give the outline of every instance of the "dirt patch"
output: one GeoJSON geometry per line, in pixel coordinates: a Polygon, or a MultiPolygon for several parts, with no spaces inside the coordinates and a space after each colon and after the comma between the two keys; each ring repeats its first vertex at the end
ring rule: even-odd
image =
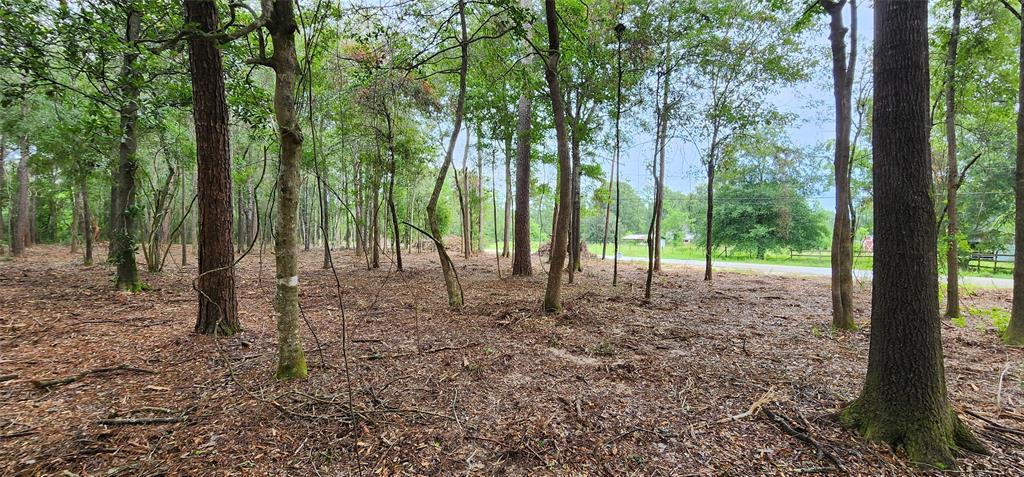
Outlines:
{"type": "MultiPolygon", "coordinates": [[[[534,278],[508,278],[509,260],[499,280],[491,254],[465,260],[453,254],[466,290],[466,308],[448,312],[435,256],[428,253],[405,256],[406,270],[365,270],[365,261],[340,251],[336,256],[351,343],[342,348],[341,319],[331,273],[320,268],[322,251],[302,253],[303,336],[311,371],[308,381],[283,383],[274,380],[273,257],[248,256],[238,269],[239,309],[245,331],[236,337],[216,340],[191,334],[196,306],[191,284],[193,265],[142,276],[153,290],[137,294],[113,292],[110,266],[82,267],[61,247],[33,247],[25,259],[0,262],[0,375],[0,456],[0,475],[32,475],[68,471],[80,475],[481,475],[785,475],[831,468],[832,462],[761,414],[731,420],[769,392],[773,397],[765,407],[811,437],[855,475],[900,475],[917,472],[899,455],[838,426],[830,416],[858,393],[866,364],[870,287],[856,286],[858,332],[837,335],[830,330],[828,280],[719,273],[713,283],[702,282],[699,270],[671,266],[657,276],[654,300],[642,301],[643,266],[622,263],[619,287],[610,287],[610,265],[590,260],[565,293],[565,311],[552,317],[539,312],[545,276],[539,263],[534,278]],[[70,383],[37,388],[31,380],[59,378],[119,364],[132,367],[85,375],[70,383]],[[348,388],[358,421],[350,423],[348,388]],[[147,424],[125,425],[123,419],[150,420],[147,424]]],[[[987,315],[943,325],[948,387],[955,406],[995,453],[992,457],[963,456],[962,471],[979,475],[1024,475],[1021,436],[999,431],[966,410],[1014,429],[1024,428],[1023,351],[1002,346],[987,315]]],[[[965,305],[984,310],[1010,308],[1008,291],[979,290],[964,298],[965,305]]]]}

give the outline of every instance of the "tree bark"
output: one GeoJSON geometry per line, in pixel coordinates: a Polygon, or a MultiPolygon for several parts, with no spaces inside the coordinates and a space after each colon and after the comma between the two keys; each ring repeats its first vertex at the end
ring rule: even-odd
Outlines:
{"type": "Polygon", "coordinates": [[[567,248],[569,219],[571,212],[571,166],[564,107],[558,72],[560,53],[559,31],[555,0],[545,0],[545,12],[549,43],[548,55],[545,59],[545,77],[548,84],[556,133],[558,164],[558,200],[559,206],[556,213],[556,225],[554,229],[550,254],[549,271],[543,306],[545,311],[550,313],[561,311],[561,279],[567,248]]]}
{"type": "Polygon", "coordinates": [[[847,2],[843,0],[827,2],[823,4],[830,17],[830,38],[832,58],[832,70],[835,104],[836,140],[834,154],[834,163],[836,196],[835,213],[831,251],[831,287],[833,326],[844,331],[857,328],[853,317],[852,296],[852,241],[851,218],[849,206],[850,194],[849,170],[851,145],[850,134],[852,123],[851,99],[856,55],[856,3],[851,0],[851,46],[848,62],[845,40],[847,29],[843,24],[842,11],[847,2]]]}
{"type": "Polygon", "coordinates": [[[134,46],[140,35],[141,12],[133,6],[128,6],[125,39],[127,49],[122,58],[122,69],[120,73],[122,102],[120,113],[121,142],[119,143],[115,218],[116,222],[113,233],[113,262],[117,264],[116,287],[122,290],[137,290],[141,287],[135,255],[137,219],[139,214],[136,205],[137,139],[136,122],[138,118],[140,87],[140,81],[136,63],[139,55],[134,46]]]}
{"type": "Polygon", "coordinates": [[[713,131],[713,136],[706,164],[707,189],[706,200],[705,256],[705,268],[704,281],[712,281],[713,226],[714,186],[714,180],[716,165],[717,143],[718,126],[716,125],[713,131]]]}
{"type": "Polygon", "coordinates": [[[510,132],[506,137],[505,142],[505,193],[504,204],[503,227],[502,248],[501,257],[510,257],[510,250],[509,245],[512,214],[512,183],[511,164],[514,155],[512,151],[512,137],[510,132]]]}
{"type": "Polygon", "coordinates": [[[946,86],[945,92],[946,114],[945,123],[948,159],[946,184],[948,221],[947,226],[947,296],[945,316],[951,319],[959,316],[958,263],[958,230],[957,197],[958,167],[957,156],[955,78],[962,4],[962,0],[953,0],[952,24],[950,32],[945,80],[946,86]]]}
{"type": "Polygon", "coordinates": [[[515,210],[514,231],[513,275],[520,276],[532,276],[530,220],[530,172],[532,100],[527,90],[528,86],[524,80],[524,91],[519,98],[517,130],[515,210]]]}
{"type": "MultiPolygon", "coordinates": [[[[1017,116],[1015,175],[1015,250],[1024,251],[1024,40],[1019,47],[1018,107],[1017,116]]],[[[1014,257],[1012,305],[1011,319],[1004,339],[1010,344],[1018,346],[1024,345],[1024,253],[1017,252],[1014,257]]],[[[1024,36],[1024,18],[1020,23],[1020,32],[1024,36]]],[[[1024,2],[1018,14],[1024,17],[1024,2]]]]}
{"type": "Polygon", "coordinates": [[[274,0],[273,9],[268,26],[273,44],[273,56],[268,60],[275,73],[274,98],[274,112],[279,131],[280,159],[277,192],[278,213],[276,218],[275,249],[276,280],[275,310],[277,314],[278,362],[276,377],[280,379],[305,378],[308,372],[299,332],[298,273],[297,257],[298,253],[297,221],[300,181],[300,168],[303,139],[297,117],[295,104],[296,78],[298,67],[294,36],[297,29],[292,0],[274,0]]]}
{"type": "MultiPolygon", "coordinates": [[[[196,138],[199,220],[199,276],[197,281],[198,295],[198,312],[194,330],[198,333],[210,335],[231,335],[241,330],[237,312],[234,269],[234,247],[231,228],[232,210],[232,190],[229,113],[226,101],[221,53],[214,39],[194,38],[189,40],[189,50],[193,97],[193,107],[196,138]]],[[[215,32],[219,26],[216,4],[213,0],[185,0],[185,21],[194,25],[202,32],[215,32]]],[[[244,223],[240,213],[239,222],[244,223]]]]}
{"type": "Polygon", "coordinates": [[[79,195],[74,192],[74,188],[72,186],[72,221],[69,229],[70,239],[70,253],[73,255],[78,253],[80,232],[82,227],[80,199],[79,195]]]}
{"type": "Polygon", "coordinates": [[[84,237],[84,244],[85,248],[83,261],[84,265],[91,266],[93,262],[93,232],[91,227],[93,220],[90,208],[88,184],[88,178],[83,172],[83,177],[79,178],[79,182],[78,186],[82,208],[82,229],[84,237]]]}
{"type": "Polygon", "coordinates": [[[23,136],[19,141],[19,160],[16,171],[17,185],[14,206],[12,210],[12,225],[10,246],[12,256],[17,257],[22,256],[30,241],[30,233],[29,178],[28,161],[30,156],[28,138],[23,136]]]}
{"type": "Polygon", "coordinates": [[[469,258],[471,253],[472,243],[471,220],[471,215],[469,195],[468,161],[471,139],[470,128],[466,127],[466,139],[462,164],[461,186],[457,184],[460,192],[459,196],[462,226],[462,232],[463,252],[464,258],[469,258]]]}
{"type": "Polygon", "coordinates": [[[868,369],[861,395],[841,412],[841,421],[860,430],[867,438],[904,447],[911,461],[928,468],[955,469],[954,449],[959,448],[975,452],[987,452],[950,407],[945,383],[937,287],[936,222],[931,187],[927,2],[892,1],[875,2],[873,153],[875,253],[868,369]]]}
{"type": "Polygon", "coordinates": [[[465,11],[465,0],[459,0],[457,5],[461,31],[460,42],[461,57],[459,75],[459,87],[453,123],[453,131],[448,144],[444,161],[441,166],[426,210],[431,233],[434,239],[434,244],[438,254],[446,289],[450,309],[457,309],[462,307],[463,303],[462,291],[458,283],[449,257],[444,246],[442,232],[439,225],[436,211],[439,198],[443,188],[448,169],[451,165],[457,139],[461,129],[465,105],[466,86],[468,67],[468,38],[465,11]]]}
{"type": "MultiPolygon", "coordinates": [[[[0,242],[7,240],[10,245],[10,240],[8,236],[8,229],[7,224],[4,218],[3,210],[7,203],[6,167],[5,163],[7,151],[6,146],[6,138],[0,135],[0,242]]],[[[0,256],[6,252],[0,244],[0,256]]]]}

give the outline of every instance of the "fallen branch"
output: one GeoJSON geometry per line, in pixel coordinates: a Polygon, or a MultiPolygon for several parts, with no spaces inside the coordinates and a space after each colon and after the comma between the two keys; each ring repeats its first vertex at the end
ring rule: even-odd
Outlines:
{"type": "Polygon", "coordinates": [[[470,343],[462,346],[444,346],[422,351],[399,353],[389,355],[375,354],[361,356],[356,358],[360,360],[371,360],[390,359],[423,354],[430,354],[448,350],[459,350],[480,345],[477,343],[470,343]]]}
{"type": "Polygon", "coordinates": [[[102,419],[96,422],[99,424],[106,425],[154,425],[172,423],[179,423],[187,421],[188,417],[186,416],[177,416],[173,417],[160,417],[138,418],[120,418],[102,419]]]}
{"type": "Polygon", "coordinates": [[[763,407],[762,412],[766,416],[782,430],[786,433],[807,444],[814,447],[819,456],[823,456],[829,461],[834,464],[836,468],[843,472],[847,471],[838,458],[831,452],[826,449],[823,445],[807,434],[794,429],[786,420],[769,409],[763,407]]]}
{"type": "Polygon", "coordinates": [[[4,375],[0,375],[0,383],[16,379],[18,378],[18,374],[8,374],[4,375]]]}
{"type": "Polygon", "coordinates": [[[31,380],[32,384],[36,387],[42,389],[48,388],[52,386],[63,385],[72,383],[91,375],[106,374],[119,371],[125,371],[149,374],[156,374],[156,372],[151,370],[133,367],[123,364],[112,367],[105,367],[92,369],[73,375],[65,377],[43,380],[31,380]]]}
{"type": "Polygon", "coordinates": [[[715,423],[723,423],[733,421],[752,416],[758,413],[764,405],[775,401],[777,398],[773,388],[767,391],[759,398],[752,403],[748,410],[742,413],[720,419],[715,423]]]}

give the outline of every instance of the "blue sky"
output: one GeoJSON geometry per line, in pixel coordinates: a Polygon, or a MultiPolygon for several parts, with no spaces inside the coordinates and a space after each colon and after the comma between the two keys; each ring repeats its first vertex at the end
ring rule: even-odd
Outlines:
{"type": "MultiPolygon", "coordinates": [[[[832,95],[830,55],[827,22],[824,18],[820,18],[814,33],[808,37],[813,54],[822,60],[817,71],[812,74],[809,80],[780,91],[772,100],[782,111],[795,114],[798,120],[788,129],[793,144],[803,147],[813,147],[834,138],[834,101],[832,95]]],[[[666,184],[670,189],[689,193],[707,180],[697,152],[693,146],[682,140],[674,140],[669,142],[666,159],[666,184]]],[[[630,144],[623,145],[621,177],[639,191],[650,188],[652,183],[648,167],[651,159],[653,137],[648,134],[640,134],[631,138],[630,144]]],[[[873,9],[871,3],[863,0],[858,5],[858,36],[860,56],[858,60],[858,77],[865,67],[869,67],[868,56],[873,35],[873,9]]],[[[818,203],[827,210],[834,209],[834,189],[830,188],[816,197],[818,203]]],[[[849,23],[849,10],[844,11],[844,22],[849,23]]]]}

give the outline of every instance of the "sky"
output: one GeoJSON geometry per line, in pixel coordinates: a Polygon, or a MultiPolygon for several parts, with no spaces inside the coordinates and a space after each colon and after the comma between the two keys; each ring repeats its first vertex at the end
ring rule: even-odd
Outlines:
{"type": "MultiPolygon", "coordinates": [[[[808,36],[815,56],[823,59],[817,72],[807,81],[779,91],[771,101],[782,111],[796,114],[797,120],[787,129],[793,144],[802,147],[813,147],[833,139],[835,134],[834,103],[831,86],[831,69],[827,22],[820,19],[814,35],[808,36]]],[[[666,157],[666,186],[675,191],[690,192],[706,182],[705,173],[696,149],[684,140],[672,140],[668,145],[666,157]]],[[[648,166],[651,160],[653,135],[637,135],[623,151],[621,177],[639,191],[653,186],[648,166]]],[[[873,37],[873,7],[871,2],[858,2],[858,70],[869,67],[869,50],[873,37]]],[[[835,210],[834,188],[829,188],[814,198],[825,210],[835,210]]],[[[849,8],[844,13],[844,23],[849,23],[849,8]]]]}

